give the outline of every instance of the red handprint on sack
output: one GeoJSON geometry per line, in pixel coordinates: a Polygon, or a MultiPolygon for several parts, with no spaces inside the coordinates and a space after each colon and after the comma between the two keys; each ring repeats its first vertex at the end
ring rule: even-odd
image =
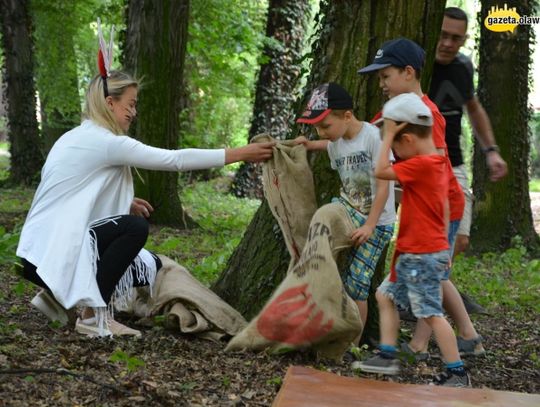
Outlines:
{"type": "Polygon", "coordinates": [[[334,320],[330,318],[323,326],[324,311],[315,311],[316,305],[312,300],[312,295],[307,292],[308,283],[300,286],[289,288],[281,294],[265,308],[257,322],[257,327],[260,334],[267,339],[270,340],[294,345],[298,345],[312,343],[328,333],[332,328],[334,320]],[[315,316],[312,312],[316,312],[315,316]]]}

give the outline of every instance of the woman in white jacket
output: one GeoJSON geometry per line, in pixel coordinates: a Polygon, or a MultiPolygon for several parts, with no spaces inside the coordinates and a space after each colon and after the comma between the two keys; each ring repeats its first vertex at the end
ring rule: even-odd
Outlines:
{"type": "Polygon", "coordinates": [[[148,202],[134,197],[131,167],[154,170],[181,171],[218,167],[238,161],[264,161],[272,156],[272,143],[251,144],[240,148],[208,150],[198,149],[170,150],[151,147],[125,135],[136,114],[138,83],[130,75],[113,70],[106,79],[98,75],[91,82],[86,96],[85,119],[82,124],[60,137],[51,150],[42,170],[41,179],[21,234],[17,255],[23,259],[25,277],[44,288],[31,302],[51,318],[67,322],[65,310],[78,306],[84,306],[81,316],[76,323],[76,331],[89,335],[131,335],[140,336],[140,332],[114,321],[107,309],[113,297],[117,302],[125,299],[132,286],[152,284],[160,265],[158,259],[143,248],[149,232],[146,218],[153,209],[148,202]]]}

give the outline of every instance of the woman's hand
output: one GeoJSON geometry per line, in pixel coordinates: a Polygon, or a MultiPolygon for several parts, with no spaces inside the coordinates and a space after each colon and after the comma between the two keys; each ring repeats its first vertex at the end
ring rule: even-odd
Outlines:
{"type": "Polygon", "coordinates": [[[225,151],[225,164],[228,164],[240,161],[255,162],[260,162],[265,161],[271,158],[273,153],[273,147],[277,143],[273,142],[266,142],[262,143],[253,143],[242,147],[227,149],[225,151]]]}
{"type": "Polygon", "coordinates": [[[131,215],[140,216],[147,218],[149,218],[151,214],[154,210],[150,203],[143,199],[135,197],[131,205],[130,209],[130,213],[131,215]]]}

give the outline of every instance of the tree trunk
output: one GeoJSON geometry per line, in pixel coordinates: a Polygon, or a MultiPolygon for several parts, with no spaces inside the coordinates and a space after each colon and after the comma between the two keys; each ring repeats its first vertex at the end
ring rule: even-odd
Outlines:
{"type": "MultiPolygon", "coordinates": [[[[289,124],[294,118],[292,108],[296,88],[301,71],[301,55],[304,38],[310,16],[311,2],[307,0],[269,0],[268,12],[265,36],[273,41],[267,42],[262,54],[266,61],[261,65],[258,77],[251,125],[248,137],[248,142],[257,134],[265,132],[276,138],[281,138],[285,137],[289,124]]],[[[260,167],[251,163],[243,163],[237,172],[230,191],[238,197],[250,197],[263,198],[260,167]]]]}
{"type": "Polygon", "coordinates": [[[27,0],[0,0],[0,8],[2,32],[2,43],[4,54],[4,69],[3,78],[5,82],[5,98],[8,110],[8,135],[10,142],[11,165],[8,183],[16,185],[22,184],[28,185],[37,180],[44,159],[40,151],[40,143],[36,113],[36,103],[33,73],[34,67],[31,24],[27,0]]]}
{"type": "MultiPolygon", "coordinates": [[[[138,117],[135,128],[136,138],[149,145],[169,149],[177,149],[179,145],[179,118],[183,96],[183,75],[188,28],[189,0],[169,1],[129,0],[125,56],[125,69],[143,80],[143,86],[140,90],[138,98],[138,117]]],[[[136,195],[149,201],[155,208],[151,218],[152,222],[185,228],[195,225],[183,210],[178,193],[178,173],[140,170],[144,183],[136,177],[136,195]]]]}
{"type": "MultiPolygon", "coordinates": [[[[424,73],[423,83],[426,88],[430,78],[434,52],[442,19],[445,1],[416,0],[407,2],[397,1],[352,1],[324,2],[321,7],[322,20],[319,27],[317,40],[313,48],[313,60],[311,73],[303,99],[297,101],[295,111],[300,114],[312,89],[320,83],[336,81],[349,90],[355,103],[355,114],[358,118],[368,120],[382,107],[383,100],[376,75],[359,76],[356,70],[371,63],[379,46],[386,40],[401,36],[406,36],[416,41],[429,52],[424,73]]],[[[265,201],[256,213],[241,242],[232,255],[225,269],[213,287],[217,293],[249,319],[259,311],[286,273],[289,257],[278,226],[265,201]]],[[[316,184],[316,192],[319,205],[326,203],[338,192],[340,183],[337,173],[331,170],[327,155],[314,153],[310,156],[316,184]]],[[[373,288],[382,279],[382,263],[374,279],[373,288]]],[[[364,332],[374,334],[375,328],[370,323],[364,332]]],[[[293,137],[299,132],[296,127],[288,136],[293,137]]],[[[377,319],[375,313],[370,313],[370,322],[377,319]]]]}
{"type": "Polygon", "coordinates": [[[41,109],[43,149],[46,154],[61,135],[80,124],[81,114],[80,99],[78,91],[77,63],[74,45],[74,38],[77,28],[75,20],[67,19],[63,24],[59,24],[58,15],[70,16],[74,17],[76,13],[75,2],[69,2],[42,0],[32,0],[32,10],[35,23],[36,61],[36,83],[40,99],[41,109]]]}
{"type": "Polygon", "coordinates": [[[4,95],[3,88],[4,88],[2,76],[2,72],[0,70],[0,142],[7,141],[7,126],[6,128],[7,120],[7,108],[4,95]]]}
{"type": "MultiPolygon", "coordinates": [[[[497,251],[510,247],[514,237],[520,235],[526,246],[532,249],[538,247],[538,236],[535,232],[531,211],[528,182],[529,134],[528,124],[531,113],[528,108],[529,70],[531,59],[532,27],[528,25],[518,25],[513,33],[492,32],[485,28],[484,21],[491,7],[502,6],[495,1],[482,1],[481,25],[478,96],[490,118],[502,156],[508,164],[508,175],[501,181],[494,183],[490,182],[484,155],[476,145],[474,155],[473,187],[475,198],[471,236],[471,249],[476,252],[497,251]],[[512,78],[512,80],[500,80],[503,78],[512,78]]],[[[533,1],[522,0],[512,3],[521,15],[534,15],[533,1]]]]}

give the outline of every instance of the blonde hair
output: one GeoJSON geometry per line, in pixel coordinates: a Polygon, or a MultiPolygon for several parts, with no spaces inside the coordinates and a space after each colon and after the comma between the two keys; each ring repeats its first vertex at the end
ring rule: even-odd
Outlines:
{"type": "MultiPolygon", "coordinates": [[[[86,101],[83,116],[88,119],[118,135],[125,133],[118,124],[112,112],[107,105],[104,93],[103,80],[100,75],[96,75],[90,83],[86,96],[86,101]]],[[[119,99],[128,87],[132,87],[139,88],[139,82],[128,74],[120,71],[111,71],[110,75],[107,79],[107,87],[109,96],[115,99],[119,99]]]]}

